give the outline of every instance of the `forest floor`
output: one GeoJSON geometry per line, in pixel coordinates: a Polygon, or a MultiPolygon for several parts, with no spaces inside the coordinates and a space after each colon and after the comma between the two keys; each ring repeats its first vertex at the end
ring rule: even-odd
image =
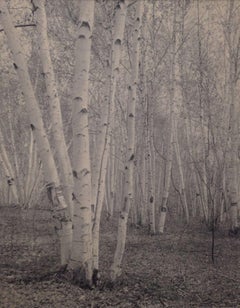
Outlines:
{"type": "Polygon", "coordinates": [[[84,290],[72,284],[56,273],[59,263],[57,255],[58,243],[52,223],[50,213],[45,210],[34,210],[28,211],[17,208],[0,207],[0,307],[5,308],[70,307],[75,308],[96,307],[147,307],[217,307],[240,307],[240,237],[229,237],[227,230],[216,231],[215,238],[215,262],[212,264],[211,241],[211,234],[203,225],[195,224],[187,227],[181,226],[176,223],[168,223],[166,232],[162,235],[150,236],[145,228],[136,228],[129,225],[127,244],[123,262],[123,274],[112,288],[108,283],[109,269],[111,264],[116,243],[117,219],[108,222],[103,219],[101,242],[101,277],[99,283],[99,287],[92,290],[84,290]]]}

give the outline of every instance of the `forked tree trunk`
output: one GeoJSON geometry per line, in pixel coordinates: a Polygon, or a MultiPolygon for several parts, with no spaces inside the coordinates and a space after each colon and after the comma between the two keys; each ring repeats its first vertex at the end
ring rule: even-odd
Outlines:
{"type": "Polygon", "coordinates": [[[93,25],[94,19],[94,0],[85,1],[81,0],[79,3],[79,13],[78,34],[75,47],[75,68],[73,94],[73,166],[74,186],[73,203],[74,201],[73,232],[72,252],[69,264],[69,268],[73,274],[72,278],[73,282],[82,286],[91,286],[93,282],[92,249],[92,219],[91,206],[92,202],[91,191],[91,178],[90,161],[88,116],[89,96],[88,92],[89,88],[89,75],[91,51],[93,25]]]}
{"type": "Polygon", "coordinates": [[[96,206],[93,227],[93,265],[95,272],[98,272],[99,264],[99,238],[100,220],[104,198],[105,190],[106,178],[107,170],[107,166],[109,158],[111,139],[114,121],[115,111],[115,99],[116,89],[119,72],[119,67],[121,54],[122,44],[124,36],[125,22],[127,10],[127,6],[128,0],[119,0],[116,7],[115,20],[112,49],[111,54],[111,64],[110,83],[110,87],[108,101],[108,109],[105,109],[104,115],[105,135],[103,140],[102,155],[100,158],[101,163],[100,168],[96,200],[96,206]]]}
{"type": "Polygon", "coordinates": [[[133,47],[134,51],[133,60],[131,82],[129,89],[130,93],[127,108],[127,152],[125,166],[124,200],[124,204],[120,213],[118,223],[118,227],[117,246],[115,251],[114,258],[110,274],[113,282],[121,273],[121,264],[125,248],[127,228],[127,222],[130,209],[133,201],[134,195],[134,171],[135,151],[135,114],[136,110],[137,90],[139,70],[139,55],[140,51],[139,47],[140,37],[140,32],[142,20],[143,8],[143,1],[139,0],[137,3],[137,7],[136,11],[134,32],[133,43],[133,47]]]}
{"type": "Polygon", "coordinates": [[[57,227],[61,243],[61,262],[63,266],[68,262],[71,244],[71,231],[72,225],[67,214],[67,205],[63,196],[56,167],[44,126],[40,110],[34,92],[30,78],[27,65],[26,60],[20,45],[19,38],[14,27],[5,2],[4,0],[0,0],[0,21],[4,29],[9,47],[12,51],[13,65],[18,76],[26,103],[27,110],[29,115],[29,122],[38,146],[39,156],[43,163],[43,170],[45,179],[47,183],[47,187],[48,195],[55,209],[55,216],[58,222],[57,227]]]}
{"type": "Polygon", "coordinates": [[[34,5],[36,10],[35,14],[36,16],[36,23],[37,27],[39,48],[40,56],[43,68],[43,76],[45,80],[47,92],[47,96],[50,109],[50,113],[52,126],[52,132],[54,140],[54,144],[56,151],[56,156],[58,163],[60,171],[60,177],[63,188],[63,192],[68,204],[69,208],[69,213],[72,218],[73,214],[72,198],[73,186],[73,181],[72,170],[70,160],[68,153],[64,135],[60,102],[52,63],[50,54],[50,50],[47,32],[47,21],[45,9],[46,0],[33,0],[34,5]]]}

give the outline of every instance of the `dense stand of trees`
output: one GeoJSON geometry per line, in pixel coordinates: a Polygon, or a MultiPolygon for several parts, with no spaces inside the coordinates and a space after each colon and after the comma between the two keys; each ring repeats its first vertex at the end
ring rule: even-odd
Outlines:
{"type": "Polygon", "coordinates": [[[1,202],[9,204],[16,203],[26,208],[32,207],[47,195],[51,202],[61,246],[60,252],[62,266],[68,270],[73,281],[83,286],[96,286],[99,274],[99,243],[102,212],[106,212],[108,219],[118,212],[118,232],[116,248],[110,272],[111,281],[115,281],[121,273],[121,264],[126,241],[128,220],[137,225],[148,226],[152,235],[164,232],[166,222],[173,223],[168,217],[168,212],[175,213],[170,218],[189,224],[198,219],[204,222],[210,230],[227,223],[231,234],[237,233],[239,226],[239,170],[239,102],[238,98],[240,57],[240,8],[237,0],[136,0],[110,0],[48,1],[38,0],[10,1],[0,0],[1,94],[0,149],[1,202]]]}

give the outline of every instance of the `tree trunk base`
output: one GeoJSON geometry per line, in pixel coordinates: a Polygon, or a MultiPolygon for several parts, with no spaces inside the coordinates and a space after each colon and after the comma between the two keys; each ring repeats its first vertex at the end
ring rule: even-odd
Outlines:
{"type": "Polygon", "coordinates": [[[72,269],[67,270],[67,272],[65,276],[65,278],[71,282],[73,284],[78,286],[83,289],[93,289],[93,282],[88,279],[85,267],[83,267],[79,266],[78,268],[72,269]]]}

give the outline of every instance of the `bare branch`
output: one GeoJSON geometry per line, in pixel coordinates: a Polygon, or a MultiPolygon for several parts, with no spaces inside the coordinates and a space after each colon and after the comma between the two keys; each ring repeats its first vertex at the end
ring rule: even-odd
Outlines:
{"type": "MultiPolygon", "coordinates": [[[[15,28],[32,27],[35,27],[37,25],[33,23],[34,24],[23,24],[15,25],[15,28]]],[[[4,30],[5,29],[0,29],[0,32],[3,32],[4,30]]]]}

